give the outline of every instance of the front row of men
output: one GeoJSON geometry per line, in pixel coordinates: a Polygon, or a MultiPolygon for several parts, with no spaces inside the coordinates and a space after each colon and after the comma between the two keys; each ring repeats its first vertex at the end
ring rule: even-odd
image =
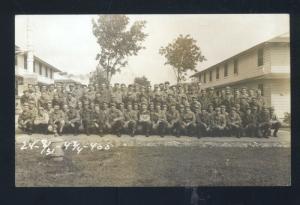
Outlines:
{"type": "Polygon", "coordinates": [[[281,124],[275,114],[273,108],[263,108],[259,113],[256,106],[247,108],[243,113],[234,107],[230,109],[229,113],[226,112],[225,106],[218,107],[213,110],[202,109],[196,105],[192,111],[189,105],[184,105],[180,104],[178,107],[174,104],[169,106],[157,104],[157,105],[142,103],[140,108],[136,105],[128,104],[126,110],[123,103],[120,104],[118,110],[115,103],[111,103],[109,108],[108,103],[103,103],[102,110],[97,103],[92,110],[89,104],[84,104],[83,108],[79,109],[65,105],[61,109],[59,105],[55,105],[49,110],[41,106],[39,106],[37,111],[33,104],[24,103],[23,110],[18,119],[19,128],[31,135],[32,132],[39,133],[52,133],[60,135],[64,133],[72,133],[76,135],[83,132],[89,135],[90,133],[101,135],[109,133],[119,136],[122,134],[128,134],[132,136],[136,134],[143,134],[148,137],[151,133],[162,137],[167,134],[171,134],[176,136],[185,135],[198,137],[207,136],[233,136],[240,137],[244,136],[255,137],[267,137],[271,135],[271,129],[274,129],[272,136],[276,137],[281,124]]]}

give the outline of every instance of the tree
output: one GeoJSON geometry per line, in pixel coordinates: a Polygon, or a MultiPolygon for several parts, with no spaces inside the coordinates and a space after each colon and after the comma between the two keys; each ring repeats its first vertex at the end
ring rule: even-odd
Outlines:
{"type": "Polygon", "coordinates": [[[146,87],[150,85],[150,81],[144,76],[140,77],[136,77],[134,80],[134,83],[142,86],[146,87]]]}
{"type": "Polygon", "coordinates": [[[196,73],[196,69],[197,63],[206,60],[206,59],[202,54],[199,47],[196,44],[196,40],[189,36],[191,35],[182,36],[184,35],[179,35],[173,42],[168,44],[166,47],[162,47],[159,49],[159,53],[165,57],[166,59],[165,65],[170,65],[174,71],[177,81],[177,83],[180,83],[181,81],[186,79],[186,75],[188,70],[195,71],[196,73]]]}
{"type": "Polygon", "coordinates": [[[98,60],[100,65],[104,70],[106,74],[107,83],[109,84],[111,80],[112,76],[118,72],[121,72],[121,68],[125,67],[128,63],[127,58],[130,56],[137,55],[139,50],[146,48],[142,46],[142,43],[148,35],[142,31],[145,26],[146,21],[135,21],[130,28],[127,28],[129,23],[129,18],[124,15],[99,15],[97,20],[92,19],[93,29],[93,35],[97,38],[97,42],[100,47],[100,52],[96,55],[96,60],[98,60]]]}

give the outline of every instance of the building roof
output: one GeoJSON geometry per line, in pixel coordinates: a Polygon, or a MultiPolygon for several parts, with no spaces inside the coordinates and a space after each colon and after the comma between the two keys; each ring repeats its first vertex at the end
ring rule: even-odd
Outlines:
{"type": "Polygon", "coordinates": [[[190,78],[195,77],[196,77],[204,71],[210,70],[210,69],[218,66],[224,63],[229,60],[231,60],[241,55],[242,55],[247,52],[263,45],[269,43],[289,43],[290,41],[290,36],[289,32],[288,32],[281,35],[277,36],[273,38],[258,44],[237,54],[234,55],[218,63],[211,66],[196,73],[190,76],[190,78]]]}
{"type": "MultiPolygon", "coordinates": [[[[50,64],[38,57],[39,56],[34,55],[34,59],[44,64],[45,64],[55,72],[62,72],[61,70],[50,64]]],[[[29,51],[25,50],[24,50],[20,47],[16,45],[15,46],[15,52],[25,53],[29,51]]]]}

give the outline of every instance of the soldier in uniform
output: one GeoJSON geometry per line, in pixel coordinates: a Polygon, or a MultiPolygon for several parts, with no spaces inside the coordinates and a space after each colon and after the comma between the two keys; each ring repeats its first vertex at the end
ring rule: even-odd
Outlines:
{"type": "Polygon", "coordinates": [[[178,110],[176,110],[176,104],[172,104],[171,103],[170,108],[166,113],[166,116],[168,124],[167,126],[168,128],[169,133],[176,135],[178,137],[179,137],[178,126],[179,126],[180,114],[178,110]]]}
{"type": "Polygon", "coordinates": [[[241,137],[241,124],[242,122],[240,116],[237,114],[236,109],[235,107],[232,107],[227,119],[228,119],[227,126],[229,128],[229,132],[231,132],[228,134],[235,136],[239,138],[241,137]]]}
{"type": "Polygon", "coordinates": [[[269,111],[265,106],[259,116],[258,121],[259,122],[258,126],[259,132],[259,136],[261,136],[267,138],[268,138],[270,131],[271,126],[270,119],[270,115],[269,111]]]}
{"type": "Polygon", "coordinates": [[[63,127],[64,129],[65,119],[65,115],[58,104],[56,104],[55,103],[53,112],[50,113],[49,118],[49,122],[48,131],[52,132],[56,135],[57,134],[62,135],[63,127]]]}
{"type": "Polygon", "coordinates": [[[66,113],[65,111],[66,118],[64,131],[68,133],[73,133],[75,135],[79,134],[79,128],[81,124],[81,120],[80,113],[76,108],[77,107],[70,106],[66,113]]]}
{"type": "Polygon", "coordinates": [[[277,116],[274,111],[274,107],[270,107],[270,117],[271,129],[274,129],[272,136],[275,137],[277,137],[277,133],[278,131],[281,126],[281,124],[277,116]]]}
{"type": "Polygon", "coordinates": [[[35,132],[46,134],[47,132],[48,125],[49,121],[49,115],[45,109],[43,108],[45,107],[39,106],[37,115],[35,116],[34,121],[34,126],[33,130],[37,131],[35,132]]]}
{"type": "Polygon", "coordinates": [[[220,107],[216,107],[218,108],[215,108],[215,112],[212,117],[212,135],[215,136],[222,136],[222,134],[224,131],[226,127],[227,123],[226,124],[226,119],[225,115],[223,115],[222,116],[220,107]]]}
{"type": "Polygon", "coordinates": [[[165,112],[162,111],[161,108],[160,104],[156,104],[154,113],[153,114],[152,121],[153,127],[153,131],[157,134],[159,134],[163,138],[166,133],[167,129],[167,125],[168,125],[166,117],[165,112]]]}
{"type": "Polygon", "coordinates": [[[89,106],[89,104],[87,103],[85,103],[89,101],[85,101],[84,106],[83,104],[83,108],[80,114],[82,121],[83,128],[86,135],[90,135],[90,134],[94,128],[93,117],[94,113],[93,112],[89,106]]]}
{"type": "Polygon", "coordinates": [[[126,133],[128,133],[133,137],[135,135],[136,129],[138,118],[138,112],[132,108],[132,104],[128,104],[127,106],[127,110],[124,114],[125,121],[124,125],[124,129],[126,133]]]}
{"type": "Polygon", "coordinates": [[[23,106],[23,110],[18,119],[18,124],[20,129],[27,133],[31,135],[33,130],[33,126],[34,118],[35,116],[33,114],[29,109],[28,103],[26,102],[24,102],[23,106]]]}
{"type": "Polygon", "coordinates": [[[257,135],[257,116],[252,113],[250,107],[247,107],[246,112],[243,117],[242,123],[243,129],[243,134],[248,137],[256,137],[257,135]]]}
{"type": "Polygon", "coordinates": [[[147,138],[151,132],[152,124],[150,117],[150,113],[147,109],[147,107],[146,103],[142,103],[140,112],[138,114],[138,126],[139,131],[143,133],[147,138]]]}
{"type": "Polygon", "coordinates": [[[121,132],[123,128],[124,124],[124,116],[122,112],[118,109],[117,110],[116,105],[115,103],[111,103],[111,105],[109,115],[109,119],[108,117],[109,122],[109,126],[111,130],[111,132],[115,133],[119,138],[121,136],[121,132]]]}
{"type": "Polygon", "coordinates": [[[202,111],[197,114],[196,119],[198,133],[198,137],[203,136],[210,136],[211,134],[211,126],[212,116],[210,116],[206,109],[202,108],[202,111]]]}
{"type": "Polygon", "coordinates": [[[23,106],[26,102],[28,105],[29,101],[31,101],[33,99],[29,93],[28,90],[24,90],[23,93],[23,94],[20,99],[21,105],[23,106]]]}
{"type": "Polygon", "coordinates": [[[196,134],[195,132],[196,130],[196,119],[195,115],[191,110],[189,105],[186,105],[185,107],[185,111],[180,121],[179,125],[181,132],[185,134],[185,135],[192,136],[196,134]]]}
{"type": "Polygon", "coordinates": [[[102,110],[100,108],[99,104],[95,104],[95,112],[93,114],[93,120],[95,131],[100,137],[102,137],[105,130],[106,131],[107,129],[108,115],[102,110]]]}

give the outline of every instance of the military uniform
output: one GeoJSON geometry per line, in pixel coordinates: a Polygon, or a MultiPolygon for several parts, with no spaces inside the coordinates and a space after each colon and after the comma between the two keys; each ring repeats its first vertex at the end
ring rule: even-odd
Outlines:
{"type": "Polygon", "coordinates": [[[54,109],[52,113],[50,114],[49,119],[49,125],[48,129],[50,132],[59,133],[57,134],[61,135],[64,127],[65,121],[65,115],[63,111],[59,109],[54,109]]]}
{"type": "Polygon", "coordinates": [[[226,123],[226,118],[224,114],[223,116],[220,112],[220,108],[216,108],[217,112],[213,114],[212,119],[212,135],[215,136],[222,136],[222,131],[223,133],[225,129],[227,124],[226,123]]]}
{"type": "Polygon", "coordinates": [[[28,105],[27,103],[24,103],[24,108],[22,112],[18,118],[18,124],[20,129],[28,133],[30,135],[33,130],[33,124],[35,117],[31,111],[29,110],[28,105]]]}
{"type": "Polygon", "coordinates": [[[81,120],[80,113],[76,108],[72,107],[65,113],[66,117],[66,120],[64,130],[64,132],[70,132],[76,135],[79,133],[79,128],[81,124],[81,120]]]}

